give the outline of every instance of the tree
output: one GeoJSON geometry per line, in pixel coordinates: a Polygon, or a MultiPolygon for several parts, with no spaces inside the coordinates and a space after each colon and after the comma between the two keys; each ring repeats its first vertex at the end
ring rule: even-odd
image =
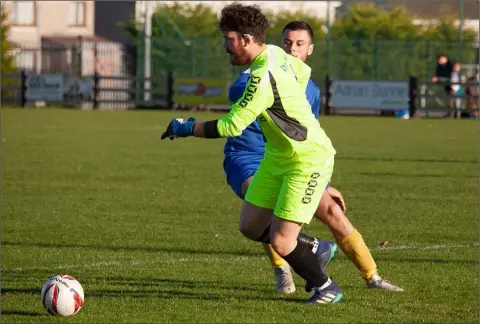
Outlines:
{"type": "Polygon", "coordinates": [[[329,72],[336,78],[359,79],[406,80],[409,75],[424,76],[431,73],[435,52],[440,51],[454,54],[463,62],[470,62],[473,58],[472,41],[475,36],[471,31],[464,30],[464,40],[461,44],[457,42],[458,29],[455,25],[453,19],[441,18],[439,22],[427,27],[418,22],[418,18],[408,14],[404,8],[387,9],[381,8],[369,3],[360,3],[351,6],[346,14],[336,19],[332,27],[332,36],[333,40],[328,49],[331,60],[328,65],[329,72]]]}
{"type": "Polygon", "coordinates": [[[444,53],[454,60],[458,60],[462,63],[469,63],[473,64],[475,59],[477,50],[474,45],[477,37],[475,31],[464,27],[461,31],[462,35],[460,39],[459,29],[456,23],[456,17],[448,16],[444,16],[423,29],[423,38],[429,42],[429,51],[428,60],[433,64],[437,54],[444,53]]]}
{"type": "MultiPolygon", "coordinates": [[[[452,16],[444,16],[435,21],[429,26],[424,28],[422,36],[425,39],[432,41],[436,41],[449,42],[453,41],[457,42],[461,40],[459,37],[459,28],[456,24],[456,17],[452,16]]],[[[468,42],[472,42],[476,40],[476,33],[474,30],[467,28],[462,28],[462,41],[468,42]]]]}
{"type": "MultiPolygon", "coordinates": [[[[0,18],[0,34],[1,46],[0,50],[1,60],[1,70],[2,74],[7,74],[15,72],[14,56],[12,55],[13,45],[7,39],[9,31],[9,26],[7,22],[7,13],[2,2],[1,7],[0,18]]],[[[10,85],[14,84],[11,79],[4,77],[1,82],[2,88],[1,94],[2,98],[10,95],[9,91],[3,89],[3,86],[10,85]]]]}
{"type": "MultiPolygon", "coordinates": [[[[157,6],[152,17],[152,71],[158,72],[171,70],[180,75],[213,76],[222,74],[234,77],[240,69],[230,67],[222,45],[222,39],[218,27],[217,13],[210,7],[205,4],[176,3],[157,6]]],[[[281,32],[286,23],[293,20],[307,20],[314,31],[316,42],[325,36],[322,29],[323,21],[313,15],[299,11],[295,12],[283,11],[278,13],[265,12],[271,23],[271,27],[268,32],[269,42],[276,44],[280,43],[281,32]]],[[[143,30],[132,29],[133,22],[128,29],[130,33],[137,41],[140,51],[139,59],[142,60],[143,54],[143,30]]]]}
{"type": "Polygon", "coordinates": [[[294,12],[285,10],[274,13],[270,11],[265,11],[265,14],[269,20],[270,26],[268,30],[268,35],[276,39],[281,37],[282,31],[286,24],[292,21],[297,20],[302,20],[307,22],[312,28],[314,35],[314,40],[319,40],[325,38],[324,25],[325,24],[324,20],[319,18],[313,14],[298,10],[294,12]]]}
{"type": "Polygon", "coordinates": [[[209,6],[199,3],[200,4],[183,3],[175,2],[170,5],[161,5],[156,8],[152,18],[153,22],[152,35],[177,36],[183,35],[185,38],[213,36],[218,36],[218,28],[216,12],[209,6]]]}
{"type": "Polygon", "coordinates": [[[409,63],[404,60],[416,51],[417,40],[421,39],[422,28],[414,23],[413,19],[404,9],[398,8],[390,10],[376,7],[373,3],[360,3],[350,7],[345,15],[336,19],[332,27],[332,36],[334,40],[329,49],[332,53],[329,71],[335,78],[362,79],[405,79],[405,72],[416,67],[409,67],[409,63]]]}
{"type": "MultiPolygon", "coordinates": [[[[295,12],[283,11],[277,13],[264,11],[271,24],[267,34],[268,43],[279,44],[283,27],[291,20],[306,20],[314,30],[315,51],[307,62],[312,68],[312,78],[318,82],[328,73],[336,78],[351,79],[360,79],[405,80],[411,75],[421,76],[430,73],[435,56],[438,51],[445,51],[464,62],[470,62],[473,58],[472,40],[476,37],[472,31],[464,29],[462,43],[458,42],[458,30],[452,18],[443,18],[433,25],[426,27],[416,21],[414,17],[401,8],[390,9],[377,7],[373,4],[360,3],[350,6],[344,15],[336,18],[330,31],[330,38],[325,38],[324,21],[310,13],[299,10],[295,12]]],[[[152,73],[159,75],[171,70],[177,75],[234,78],[243,67],[239,68],[230,66],[222,44],[222,38],[218,28],[217,13],[207,5],[176,2],[170,5],[162,5],[155,10],[152,20],[152,73]]],[[[139,61],[143,60],[143,29],[132,33],[138,35],[139,61]]]]}
{"type": "Polygon", "coordinates": [[[360,3],[350,7],[348,12],[342,17],[337,18],[332,27],[332,33],[334,38],[345,38],[355,40],[363,39],[390,40],[418,40],[421,34],[421,26],[415,25],[412,18],[404,9],[398,8],[391,10],[387,10],[383,8],[379,8],[370,3],[360,3]]]}
{"type": "MultiPolygon", "coordinates": [[[[211,7],[203,4],[179,3],[175,2],[171,4],[157,6],[152,16],[152,36],[151,40],[152,66],[152,73],[161,74],[172,70],[176,75],[185,76],[191,75],[204,76],[210,76],[231,70],[227,61],[218,29],[217,14],[211,7]],[[225,65],[218,66],[210,62],[217,62],[225,61],[225,65]]],[[[137,45],[141,49],[139,55],[140,62],[142,61],[144,45],[144,31],[140,30],[137,34],[137,45]]]]}
{"type": "Polygon", "coordinates": [[[12,44],[7,39],[10,27],[7,22],[7,12],[4,8],[3,2],[1,5],[0,22],[1,55],[1,69],[3,73],[10,73],[15,71],[14,58],[11,52],[13,48],[12,44]]]}

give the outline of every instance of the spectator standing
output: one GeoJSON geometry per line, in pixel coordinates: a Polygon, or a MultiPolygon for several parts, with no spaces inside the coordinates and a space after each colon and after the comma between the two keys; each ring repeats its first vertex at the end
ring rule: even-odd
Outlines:
{"type": "MultiPolygon", "coordinates": [[[[435,73],[431,80],[435,84],[440,84],[444,85],[444,88],[447,95],[450,96],[455,95],[451,85],[451,80],[453,69],[453,65],[449,58],[445,54],[441,54],[437,56],[437,63],[435,73]]],[[[455,102],[453,97],[448,98],[448,111],[445,117],[450,117],[453,115],[455,102]]]]}

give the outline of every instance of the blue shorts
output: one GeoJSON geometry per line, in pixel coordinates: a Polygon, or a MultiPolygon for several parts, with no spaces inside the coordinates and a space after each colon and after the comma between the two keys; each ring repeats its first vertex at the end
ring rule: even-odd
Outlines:
{"type": "MultiPolygon", "coordinates": [[[[263,154],[249,153],[248,154],[230,155],[225,156],[223,165],[225,174],[227,178],[227,182],[237,196],[243,200],[244,198],[241,193],[241,189],[243,184],[248,178],[253,177],[260,165],[260,163],[263,158],[263,154]]],[[[328,183],[326,188],[330,187],[330,183],[328,183]]]]}
{"type": "Polygon", "coordinates": [[[242,185],[248,178],[253,177],[260,165],[260,163],[263,158],[263,154],[249,153],[250,154],[233,155],[229,155],[225,156],[223,165],[227,180],[228,184],[239,198],[243,199],[244,198],[241,194],[242,185]]]}

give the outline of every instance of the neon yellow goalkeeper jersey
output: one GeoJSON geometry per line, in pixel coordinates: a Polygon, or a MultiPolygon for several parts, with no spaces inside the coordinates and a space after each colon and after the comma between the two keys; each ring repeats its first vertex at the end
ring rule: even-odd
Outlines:
{"type": "Polygon", "coordinates": [[[227,116],[218,120],[217,125],[218,134],[222,137],[234,137],[240,135],[244,129],[256,119],[260,125],[266,139],[265,155],[272,158],[289,159],[319,153],[324,156],[329,156],[336,154],[331,141],[320,126],[318,121],[313,114],[305,93],[312,69],[300,60],[288,54],[281,48],[273,45],[267,45],[266,49],[254,59],[250,67],[250,77],[242,97],[235,103],[227,116]]]}

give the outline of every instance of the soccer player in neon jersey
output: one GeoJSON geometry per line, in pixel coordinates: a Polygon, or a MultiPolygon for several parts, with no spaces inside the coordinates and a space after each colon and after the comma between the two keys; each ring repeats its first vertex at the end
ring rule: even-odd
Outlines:
{"type": "Polygon", "coordinates": [[[249,65],[250,76],[243,94],[224,118],[199,123],[193,117],[186,120],[172,119],[161,139],[193,136],[205,138],[227,138],[240,136],[245,129],[256,120],[259,124],[266,139],[264,155],[245,196],[240,217],[240,232],[250,240],[269,244],[307,283],[309,290],[314,292],[308,303],[330,304],[342,301],[343,295],[335,282],[323,272],[321,263],[308,243],[298,239],[301,228],[311,221],[333,172],[335,149],[313,114],[305,93],[311,73],[310,67],[297,58],[288,54],[280,47],[265,44],[268,21],[258,7],[239,4],[232,4],[222,9],[219,25],[224,37],[224,44],[232,65],[249,65]]]}
{"type": "MultiPolygon", "coordinates": [[[[375,262],[360,234],[353,226],[344,214],[345,204],[342,196],[335,188],[328,187],[324,192],[315,216],[328,225],[342,251],[344,251],[353,262],[367,283],[367,287],[384,289],[394,291],[402,291],[402,289],[385,281],[378,275],[375,262]]],[[[224,169],[228,183],[233,190],[243,200],[249,185],[264,155],[265,145],[263,134],[258,122],[254,122],[245,129],[241,136],[233,137],[227,139],[224,150],[225,157],[224,162],[224,169]]],[[[291,21],[283,29],[281,46],[287,53],[301,59],[304,63],[313,51],[313,31],[309,24],[303,21],[291,21]]],[[[281,293],[291,293],[295,291],[295,286],[289,265],[272,248],[270,244],[262,244],[273,266],[276,281],[277,291],[281,293]]],[[[242,96],[251,73],[247,69],[231,86],[229,94],[230,101],[237,102],[242,96]]],[[[313,114],[318,118],[320,106],[320,89],[309,79],[306,90],[306,95],[312,109],[313,114]]],[[[337,246],[331,246],[333,250],[337,246]]],[[[329,247],[321,247],[325,249],[329,247]]]]}

